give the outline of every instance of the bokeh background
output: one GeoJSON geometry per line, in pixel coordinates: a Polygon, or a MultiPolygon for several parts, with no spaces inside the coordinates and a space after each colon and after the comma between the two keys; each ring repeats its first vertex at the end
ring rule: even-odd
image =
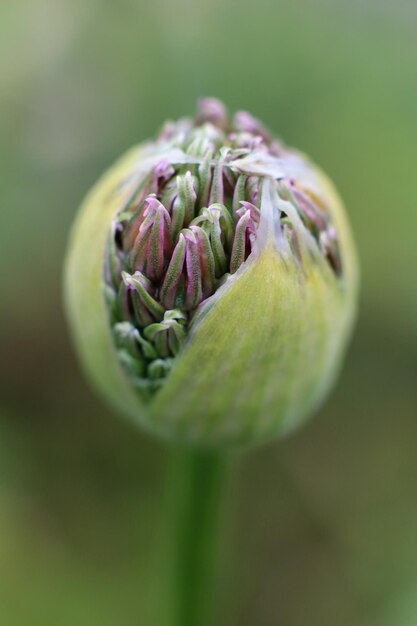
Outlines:
{"type": "Polygon", "coordinates": [[[80,200],[102,170],[130,145],[152,135],[164,119],[192,113],[199,95],[220,96],[231,109],[249,109],[293,145],[309,153],[334,178],[348,207],[363,265],[360,320],[342,377],[328,404],[308,426],[288,439],[250,454],[236,475],[236,525],[230,541],[236,567],[229,594],[239,626],[412,626],[417,623],[417,262],[417,5],[415,0],[205,0],[108,1],[104,0],[2,0],[0,7],[0,259],[1,263],[0,568],[0,624],[6,626],[149,626],[146,615],[167,450],[110,413],[88,388],[73,357],[61,303],[61,274],[67,234],[80,200]]]}

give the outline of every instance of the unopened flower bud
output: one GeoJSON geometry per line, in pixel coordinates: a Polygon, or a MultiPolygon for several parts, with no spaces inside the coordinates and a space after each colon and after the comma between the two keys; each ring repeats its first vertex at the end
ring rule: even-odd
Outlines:
{"type": "Polygon", "coordinates": [[[249,444],[264,441],[295,427],[318,407],[330,390],[337,375],[355,315],[357,273],[355,252],[342,204],[328,179],[304,156],[278,142],[260,122],[247,113],[239,112],[230,120],[224,106],[214,99],[202,100],[196,117],[166,124],[159,138],[132,149],[97,183],[83,205],[72,234],[66,271],[66,301],[74,338],[87,371],[102,394],[141,425],[168,438],[208,446],[249,444]]]}

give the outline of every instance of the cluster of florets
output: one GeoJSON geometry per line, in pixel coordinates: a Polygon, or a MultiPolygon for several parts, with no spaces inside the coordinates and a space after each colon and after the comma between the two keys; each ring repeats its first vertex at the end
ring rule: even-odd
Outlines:
{"type": "MultiPolygon", "coordinates": [[[[255,153],[264,154],[276,159],[284,159],[289,152],[285,147],[273,139],[261,124],[247,113],[239,111],[229,123],[224,107],[216,100],[203,100],[195,120],[186,119],[166,124],[154,145],[161,155],[145,176],[140,176],[132,194],[115,219],[110,233],[105,268],[106,292],[110,311],[113,334],[120,360],[143,397],[150,397],[163,383],[186,337],[195,312],[210,298],[229,276],[235,274],[252,252],[261,217],[262,174],[241,173],[233,166],[238,160],[255,153]],[[165,157],[176,148],[185,157],[177,160],[165,157]]],[[[305,227],[316,240],[322,253],[336,274],[341,272],[336,236],[328,214],[319,201],[292,179],[283,177],[279,182],[279,194],[294,206],[305,227]]],[[[281,211],[280,225],[295,259],[301,259],[297,230],[289,216],[281,211]]]]}

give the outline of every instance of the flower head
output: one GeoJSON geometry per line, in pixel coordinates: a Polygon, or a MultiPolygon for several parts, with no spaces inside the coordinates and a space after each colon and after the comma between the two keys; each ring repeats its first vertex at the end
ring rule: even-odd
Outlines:
{"type": "Polygon", "coordinates": [[[74,331],[89,371],[105,394],[142,423],[163,434],[201,444],[242,443],[264,440],[295,425],[321,401],[330,387],[350,330],[354,309],[356,282],[355,258],[347,224],[337,196],[326,178],[303,156],[274,139],[258,120],[241,111],[230,120],[223,105],[213,98],[202,100],[195,118],[166,124],[156,140],[133,150],[98,186],[84,207],[75,230],[68,268],[68,302],[74,331]]]}

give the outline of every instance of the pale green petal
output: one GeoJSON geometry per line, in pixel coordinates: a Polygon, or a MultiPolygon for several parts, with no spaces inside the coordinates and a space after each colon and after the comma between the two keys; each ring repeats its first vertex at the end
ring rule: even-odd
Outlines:
{"type": "Polygon", "coordinates": [[[86,374],[98,390],[119,410],[134,416],[136,420],[145,422],[145,410],[122,368],[115,350],[110,328],[108,312],[103,297],[104,282],[103,277],[103,263],[105,247],[112,220],[128,196],[128,188],[124,184],[137,167],[144,148],[138,147],[131,150],[107,172],[103,176],[89,193],[81,207],[70,237],[65,273],[65,302],[69,323],[78,353],[86,374]]]}
{"type": "Polygon", "coordinates": [[[355,316],[357,293],[357,266],[354,245],[341,203],[331,183],[319,170],[315,169],[312,176],[312,187],[322,186],[340,238],[344,273],[343,281],[337,279],[327,264],[319,258],[301,269],[285,249],[281,251],[271,232],[266,235],[268,240],[255,259],[250,258],[234,278],[215,294],[213,305],[195,326],[183,352],[167,382],[151,406],[152,420],[159,431],[181,440],[211,444],[253,444],[293,429],[316,409],[327,395],[337,377],[355,316]]]}
{"type": "Polygon", "coordinates": [[[159,429],[183,440],[212,443],[254,443],[294,428],[318,406],[331,387],[338,372],[352,323],[353,294],[339,287],[330,271],[324,277],[320,267],[310,267],[307,276],[281,255],[270,245],[217,301],[210,312],[194,330],[166,385],[159,393],[151,407],[153,420],[159,429]]]}

